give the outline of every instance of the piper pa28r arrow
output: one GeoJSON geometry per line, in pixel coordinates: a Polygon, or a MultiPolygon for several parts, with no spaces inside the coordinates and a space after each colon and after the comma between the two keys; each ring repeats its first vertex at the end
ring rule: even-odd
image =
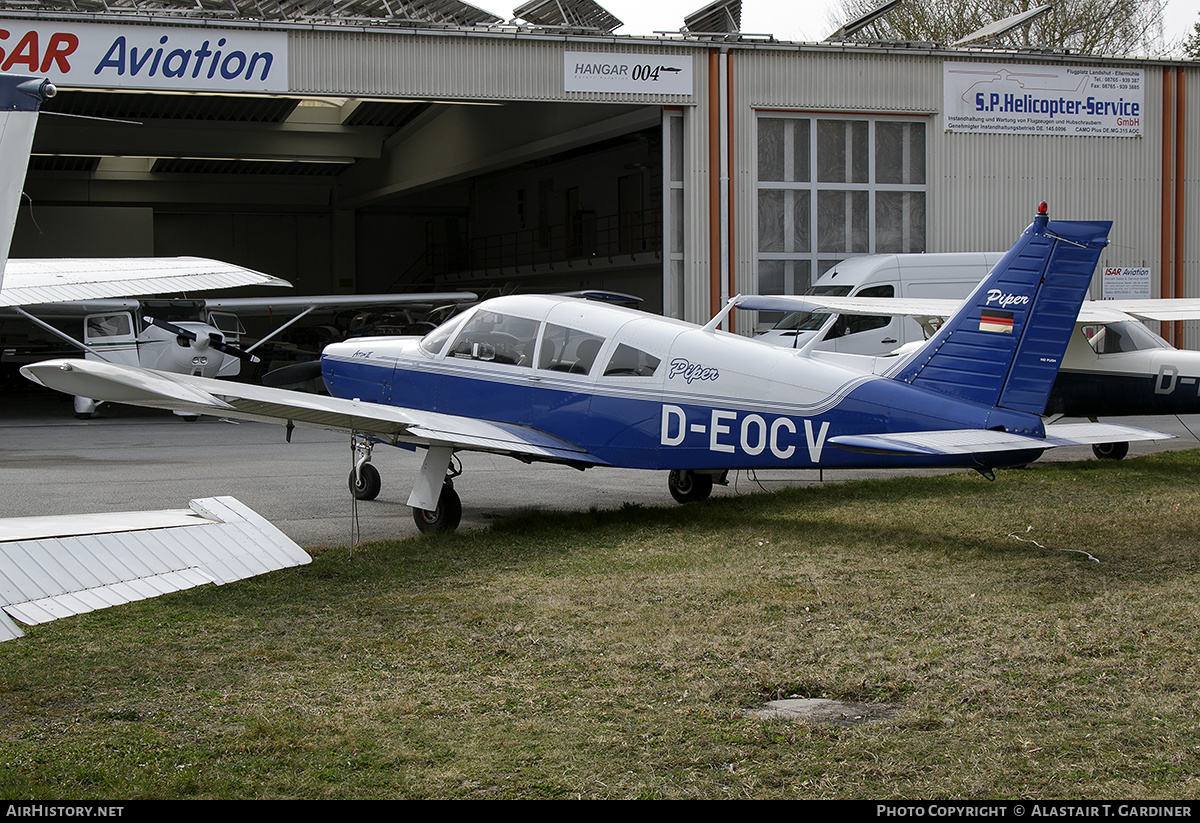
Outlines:
{"type": "Polygon", "coordinates": [[[720,315],[704,327],[611,306],[552,296],[507,296],[483,302],[420,339],[362,338],[326,347],[321,363],[329,398],[90,362],[52,361],[23,367],[26,377],[60,391],[137,405],[345,430],[359,439],[351,484],[361,498],[379,492],[378,474],[368,463],[372,444],[379,442],[427,451],[409,502],[419,529],[453,530],[463,511],[453,485],[456,451],[481,451],[584,468],[606,466],[670,471],[670,491],[680,501],[703,499],[728,470],[839,467],[970,467],[989,477],[996,468],[1024,465],[1055,446],[1166,438],[1170,435],[1108,424],[1044,425],[1041,415],[1111,223],[1050,221],[1043,205],[1035,219],[1000,262],[917,356],[889,375],[867,374],[719,330],[720,315]]]}

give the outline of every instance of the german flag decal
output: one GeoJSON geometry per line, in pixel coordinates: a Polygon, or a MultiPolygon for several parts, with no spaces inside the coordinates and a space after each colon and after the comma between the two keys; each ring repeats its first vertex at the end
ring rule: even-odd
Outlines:
{"type": "Polygon", "coordinates": [[[979,329],[981,331],[1012,334],[1013,330],[1013,312],[997,311],[984,309],[981,313],[979,329]]]}

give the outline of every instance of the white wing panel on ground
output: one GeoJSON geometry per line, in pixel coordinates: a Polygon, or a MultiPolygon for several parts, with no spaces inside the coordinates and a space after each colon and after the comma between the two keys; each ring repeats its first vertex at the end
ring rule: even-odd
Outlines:
{"type": "MultiPolygon", "coordinates": [[[[28,626],[211,583],[222,584],[312,561],[298,545],[263,518],[231,496],[193,500],[185,510],[19,518],[0,521],[0,608],[28,626]]],[[[24,633],[7,617],[0,615],[0,641],[17,638],[24,633]]]]}
{"type": "Polygon", "coordinates": [[[174,258],[46,259],[9,259],[4,270],[3,286],[0,290],[0,306],[23,306],[57,302],[218,289],[256,285],[291,287],[287,281],[243,267],[204,258],[180,257],[174,258]]]}
{"type": "Polygon", "coordinates": [[[528,427],[272,388],[161,372],[94,361],[69,359],[47,361],[23,367],[21,372],[32,381],[65,393],[108,401],[183,412],[278,423],[356,433],[394,444],[405,443],[422,446],[449,445],[455,448],[590,465],[607,464],[573,444],[528,427]]]}

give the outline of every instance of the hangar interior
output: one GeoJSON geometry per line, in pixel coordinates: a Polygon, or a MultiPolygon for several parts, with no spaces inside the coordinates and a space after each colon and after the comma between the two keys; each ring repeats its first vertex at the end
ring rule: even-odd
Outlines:
{"type": "Polygon", "coordinates": [[[662,166],[660,113],[656,108],[515,102],[484,104],[285,97],[239,97],[66,90],[47,103],[37,133],[26,186],[30,199],[18,220],[13,254],[26,257],[79,256],[200,255],[245,265],[291,280],[302,293],[406,291],[421,287],[486,289],[605,288],[660,295],[662,166]]]}

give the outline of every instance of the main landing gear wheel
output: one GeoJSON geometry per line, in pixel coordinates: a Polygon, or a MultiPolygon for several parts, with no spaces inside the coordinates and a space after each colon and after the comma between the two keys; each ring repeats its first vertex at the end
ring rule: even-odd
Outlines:
{"type": "Polygon", "coordinates": [[[415,508],[411,509],[417,529],[423,533],[434,532],[452,532],[457,528],[461,520],[462,512],[461,500],[451,484],[448,482],[443,485],[437,508],[432,511],[415,508]]]}
{"type": "Polygon", "coordinates": [[[705,500],[710,496],[714,483],[713,476],[709,474],[702,474],[686,470],[673,470],[669,473],[668,482],[669,490],[673,498],[680,503],[685,503],[705,500]]]}
{"type": "Polygon", "coordinates": [[[349,476],[349,488],[354,497],[359,500],[374,500],[381,491],[381,478],[377,469],[371,463],[364,463],[357,473],[352,469],[349,476]]]}
{"type": "Polygon", "coordinates": [[[1128,442],[1114,442],[1108,443],[1094,444],[1092,448],[1094,454],[1096,458],[1104,460],[1120,460],[1127,456],[1129,446],[1128,442]]]}

